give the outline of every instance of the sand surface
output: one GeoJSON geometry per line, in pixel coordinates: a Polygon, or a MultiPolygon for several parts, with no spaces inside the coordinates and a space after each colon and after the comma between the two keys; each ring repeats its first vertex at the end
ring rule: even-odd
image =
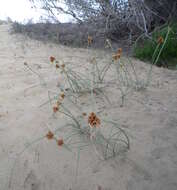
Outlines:
{"type": "MultiPolygon", "coordinates": [[[[35,70],[45,77],[51,88],[56,85],[57,77],[56,71],[52,69],[48,62],[49,56],[53,55],[65,61],[66,65],[80,69],[80,66],[86,64],[93,54],[97,54],[103,62],[104,62],[109,55],[103,51],[94,51],[67,47],[31,40],[23,36],[9,34],[10,25],[0,25],[0,190],[68,190],[158,190],[177,190],[177,71],[171,71],[161,68],[154,68],[153,73],[153,82],[147,90],[133,93],[127,97],[124,107],[120,107],[119,105],[103,107],[101,111],[109,114],[112,119],[117,120],[126,131],[130,138],[131,144],[130,150],[124,155],[117,156],[116,158],[105,161],[100,161],[91,148],[84,150],[80,157],[79,167],[77,180],[75,179],[76,165],[76,155],[69,152],[63,148],[57,146],[55,142],[44,139],[27,149],[17,160],[15,167],[14,162],[19,152],[21,152],[28,143],[46,134],[49,125],[53,130],[64,122],[64,118],[58,119],[53,118],[51,107],[48,105],[40,107],[48,98],[48,93],[44,88],[40,87],[38,77],[31,72],[23,65],[26,61],[35,70]],[[14,168],[12,177],[11,173],[13,166],[14,168]]],[[[139,73],[145,72],[149,65],[139,61],[134,60],[139,73]]],[[[119,97],[115,94],[116,90],[109,87],[108,94],[112,100],[119,102],[119,97]]]]}

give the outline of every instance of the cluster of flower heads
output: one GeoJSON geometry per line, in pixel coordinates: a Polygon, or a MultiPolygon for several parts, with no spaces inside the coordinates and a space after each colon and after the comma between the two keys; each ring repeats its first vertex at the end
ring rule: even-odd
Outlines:
{"type": "MultiPolygon", "coordinates": [[[[55,137],[53,132],[49,131],[48,132],[46,135],[46,138],[49,140],[53,139],[56,140],[58,146],[62,146],[64,144],[64,140],[62,138],[58,139],[55,137]]],[[[55,106],[53,106],[53,112],[55,113],[59,111],[59,107],[64,99],[65,97],[65,95],[63,91],[59,96],[55,106]]],[[[59,63],[56,59],[55,57],[51,56],[50,57],[50,62],[53,64],[55,64],[56,69],[60,68],[60,67],[64,69],[65,65],[64,64],[60,65],[59,64],[59,63]]]]}
{"type": "Polygon", "coordinates": [[[122,48],[119,48],[116,53],[116,55],[115,53],[112,57],[114,61],[116,61],[120,59],[122,52],[122,48]]]}
{"type": "Polygon", "coordinates": [[[99,118],[98,118],[94,112],[91,112],[88,117],[88,122],[91,128],[95,127],[99,127],[101,123],[99,118]]]}
{"type": "Polygon", "coordinates": [[[62,68],[63,70],[65,68],[65,64],[61,64],[61,66],[54,56],[50,56],[50,62],[53,64],[55,64],[56,69],[62,68]]]}
{"type": "Polygon", "coordinates": [[[53,132],[49,131],[48,132],[46,135],[46,137],[48,140],[52,140],[52,139],[56,140],[58,146],[62,146],[64,144],[64,140],[62,138],[58,139],[55,137],[53,132]]]}
{"type": "MultiPolygon", "coordinates": [[[[64,100],[65,94],[62,92],[59,97],[57,101],[55,106],[53,106],[53,112],[55,113],[59,111],[59,106],[61,105],[63,98],[64,100]]],[[[65,68],[65,64],[63,64],[59,65],[59,63],[54,56],[50,56],[50,58],[49,58],[51,63],[54,64],[55,64],[56,69],[62,68],[63,70],[65,68]]]]}
{"type": "Polygon", "coordinates": [[[64,99],[65,97],[65,95],[63,91],[58,98],[58,99],[55,106],[53,106],[53,112],[55,113],[59,111],[59,107],[64,99]]]}

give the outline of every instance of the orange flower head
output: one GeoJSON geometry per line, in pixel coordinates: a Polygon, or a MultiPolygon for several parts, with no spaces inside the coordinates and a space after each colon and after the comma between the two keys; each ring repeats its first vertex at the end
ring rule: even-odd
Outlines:
{"type": "Polygon", "coordinates": [[[64,143],[63,139],[58,139],[57,142],[58,146],[62,146],[64,143]]]}
{"type": "Polygon", "coordinates": [[[55,60],[55,57],[51,56],[50,57],[50,61],[52,64],[55,60]]]}
{"type": "Polygon", "coordinates": [[[160,36],[157,41],[158,44],[162,44],[164,42],[164,38],[161,36],[160,36]]]}
{"type": "Polygon", "coordinates": [[[56,113],[59,109],[59,107],[58,106],[54,106],[53,108],[53,112],[56,113]]]}
{"type": "Polygon", "coordinates": [[[91,112],[88,118],[88,122],[90,125],[90,127],[99,127],[101,123],[99,118],[97,117],[95,113],[92,112],[92,114],[91,112]]]}
{"type": "Polygon", "coordinates": [[[56,65],[56,69],[58,69],[60,67],[57,63],[56,65]]]}
{"type": "Polygon", "coordinates": [[[47,139],[50,139],[48,140],[53,139],[54,135],[51,131],[47,131],[49,132],[46,134],[47,139]]]}

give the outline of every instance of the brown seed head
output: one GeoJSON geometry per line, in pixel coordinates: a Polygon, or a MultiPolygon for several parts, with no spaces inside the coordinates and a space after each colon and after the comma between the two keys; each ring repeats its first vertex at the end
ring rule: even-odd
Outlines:
{"type": "Polygon", "coordinates": [[[57,142],[58,146],[62,146],[64,143],[63,139],[58,139],[57,142]]]}
{"type": "Polygon", "coordinates": [[[90,113],[90,114],[88,118],[88,122],[90,125],[90,127],[99,127],[101,123],[99,118],[98,118],[94,112],[90,113]]]}
{"type": "Polygon", "coordinates": [[[50,139],[48,140],[53,139],[54,135],[51,131],[47,131],[49,132],[46,134],[47,139],[50,139]]]}
{"type": "Polygon", "coordinates": [[[52,64],[55,60],[55,57],[51,56],[50,57],[50,61],[52,64]]]}

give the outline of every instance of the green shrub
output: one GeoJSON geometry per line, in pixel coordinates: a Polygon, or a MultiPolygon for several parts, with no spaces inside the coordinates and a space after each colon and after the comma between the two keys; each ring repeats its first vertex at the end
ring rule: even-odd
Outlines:
{"type": "MultiPolygon", "coordinates": [[[[159,37],[162,36],[164,40],[168,30],[168,25],[166,25],[162,27],[153,31],[151,37],[151,39],[143,36],[143,37],[138,39],[134,47],[134,52],[133,52],[135,57],[141,59],[141,60],[150,61],[152,64],[152,57],[158,42],[157,42],[159,37]]],[[[170,29],[171,29],[166,43],[162,53],[157,63],[158,66],[162,66],[170,68],[176,68],[177,64],[177,23],[173,24],[170,25],[170,29]]]]}

